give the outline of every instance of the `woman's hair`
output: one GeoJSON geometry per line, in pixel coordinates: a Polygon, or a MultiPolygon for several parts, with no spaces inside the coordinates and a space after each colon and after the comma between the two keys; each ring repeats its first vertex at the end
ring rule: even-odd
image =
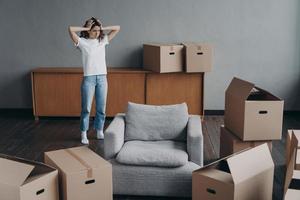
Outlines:
{"type": "MultiPolygon", "coordinates": [[[[91,28],[91,29],[95,27],[95,26],[99,26],[100,28],[100,34],[98,40],[99,38],[99,43],[104,37],[104,33],[102,29],[102,25],[100,21],[101,20],[96,19],[98,18],[92,17],[86,21],[84,25],[84,27],[87,27],[88,25],[88,23],[91,19],[93,23],[93,24],[91,28]]],[[[86,31],[81,31],[80,33],[80,37],[87,38],[89,38],[89,33],[86,31]]]]}

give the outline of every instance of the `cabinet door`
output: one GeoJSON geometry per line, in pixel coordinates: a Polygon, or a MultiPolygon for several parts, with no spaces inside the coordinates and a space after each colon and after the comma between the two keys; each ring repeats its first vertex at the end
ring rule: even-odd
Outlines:
{"type": "Polygon", "coordinates": [[[186,102],[188,106],[189,114],[194,114],[203,115],[203,85],[204,73],[190,73],[192,74],[184,73],[170,73],[164,74],[152,73],[148,73],[146,79],[146,104],[159,105],[176,104],[186,102]]]}
{"type": "MultiPolygon", "coordinates": [[[[81,108],[81,102],[80,89],[82,77],[82,74],[78,73],[33,73],[33,81],[35,116],[80,116],[81,108]]],[[[93,106],[91,116],[94,116],[95,112],[94,105],[93,101],[93,106]]]]}
{"type": "Polygon", "coordinates": [[[126,112],[127,108],[128,101],[144,104],[145,102],[145,73],[119,73],[115,72],[108,74],[108,91],[106,111],[106,116],[113,116],[121,112],[126,112]]]}

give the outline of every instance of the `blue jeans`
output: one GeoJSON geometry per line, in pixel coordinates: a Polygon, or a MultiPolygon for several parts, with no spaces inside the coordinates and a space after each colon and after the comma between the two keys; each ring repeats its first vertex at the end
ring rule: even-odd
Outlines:
{"type": "Polygon", "coordinates": [[[93,98],[95,93],[96,109],[96,114],[94,122],[94,128],[97,130],[103,130],[105,119],[106,97],[107,99],[107,80],[106,75],[93,75],[91,76],[84,76],[81,85],[81,112],[80,127],[81,131],[87,131],[89,127],[89,119],[93,98]]]}

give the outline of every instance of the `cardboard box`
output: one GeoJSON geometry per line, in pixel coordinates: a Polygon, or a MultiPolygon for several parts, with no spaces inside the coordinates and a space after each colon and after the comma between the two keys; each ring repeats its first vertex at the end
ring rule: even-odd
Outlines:
{"type": "MultiPolygon", "coordinates": [[[[294,133],[294,135],[298,142],[299,140],[300,142],[300,130],[288,130],[288,132],[286,140],[286,158],[288,158],[291,156],[291,148],[292,136],[294,133]]],[[[295,147],[296,149],[295,168],[296,170],[300,170],[300,143],[298,143],[297,147],[295,147]]],[[[287,159],[286,160],[286,165],[288,165],[289,160],[287,159]]]]}
{"type": "Polygon", "coordinates": [[[0,199],[3,200],[58,200],[58,171],[51,167],[39,162],[31,161],[24,159],[1,154],[0,157],[0,199]]]}
{"type": "Polygon", "coordinates": [[[293,170],[293,174],[291,180],[289,180],[289,184],[288,187],[285,192],[285,200],[299,200],[300,196],[300,170],[293,170]]]}
{"type": "Polygon", "coordinates": [[[298,170],[294,170],[296,157],[296,152],[298,148],[298,140],[295,135],[295,134],[291,133],[293,134],[287,134],[287,147],[289,150],[287,154],[288,155],[286,158],[287,162],[286,169],[286,174],[284,186],[284,199],[287,200],[298,200],[300,196],[300,171],[298,170]]]}
{"type": "Polygon", "coordinates": [[[112,167],[110,163],[105,160],[85,146],[79,147],[59,150],[55,151],[45,152],[44,157],[46,163],[58,169],[59,170],[60,194],[60,199],[67,200],[81,200],[85,199],[92,200],[112,200],[113,196],[112,191],[112,167]]]}
{"type": "Polygon", "coordinates": [[[204,167],[194,171],[192,175],[192,199],[195,200],[239,200],[247,200],[251,199],[260,200],[272,200],[274,165],[267,143],[241,152],[219,160],[204,167]]]}
{"type": "Polygon", "coordinates": [[[143,65],[145,69],[160,73],[177,72],[182,72],[183,70],[183,45],[171,44],[144,44],[143,47],[143,65]]]}
{"type": "Polygon", "coordinates": [[[240,151],[245,149],[261,145],[265,143],[267,143],[267,144],[271,152],[272,150],[272,141],[242,141],[225,127],[222,125],[221,124],[220,131],[220,157],[224,157],[240,151]]]}
{"type": "Polygon", "coordinates": [[[183,43],[184,47],[184,49],[185,71],[189,73],[194,72],[207,72],[211,71],[212,67],[212,63],[213,49],[212,45],[208,44],[200,43],[183,43]]]}
{"type": "Polygon", "coordinates": [[[284,101],[264,90],[255,86],[255,85],[251,83],[234,77],[226,91],[225,98],[225,113],[224,117],[225,127],[227,128],[241,139],[244,141],[275,140],[280,140],[282,134],[283,112],[283,107],[284,101]]]}

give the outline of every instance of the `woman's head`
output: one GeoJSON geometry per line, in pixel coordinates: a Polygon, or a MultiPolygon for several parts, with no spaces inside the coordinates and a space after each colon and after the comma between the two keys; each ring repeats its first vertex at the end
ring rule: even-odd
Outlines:
{"type": "Polygon", "coordinates": [[[90,30],[88,31],[81,31],[80,36],[81,37],[93,39],[99,39],[99,42],[102,38],[103,40],[104,34],[102,29],[102,25],[100,21],[96,18],[92,17],[85,22],[84,27],[90,27],[90,30]]]}

